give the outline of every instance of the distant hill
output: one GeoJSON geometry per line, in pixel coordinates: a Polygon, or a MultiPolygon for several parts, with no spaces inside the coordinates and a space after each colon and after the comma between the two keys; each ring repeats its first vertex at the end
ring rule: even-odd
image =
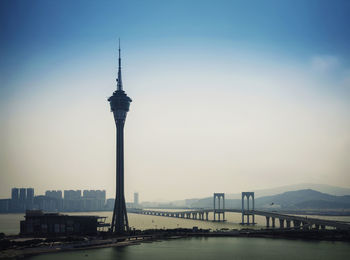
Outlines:
{"type": "MultiPolygon", "coordinates": [[[[255,204],[257,208],[266,209],[338,209],[350,209],[350,188],[345,188],[322,184],[318,184],[302,183],[302,184],[283,186],[269,189],[251,190],[255,192],[255,204]]],[[[166,202],[151,202],[143,203],[145,207],[178,208],[183,208],[187,207],[192,208],[213,208],[213,196],[204,198],[196,198],[166,202]]],[[[241,208],[241,193],[234,194],[225,194],[225,200],[226,208],[241,208]]]]}
{"type": "MultiPolygon", "coordinates": [[[[303,189],[305,190],[290,191],[275,195],[270,196],[266,196],[255,199],[255,207],[258,209],[276,209],[291,210],[314,209],[350,209],[350,195],[342,196],[336,196],[324,193],[310,189],[303,189]]],[[[204,198],[192,202],[190,207],[199,208],[212,208],[212,198],[204,198]]],[[[225,203],[227,208],[241,208],[241,199],[225,199],[225,203]]]]}
{"type": "MultiPolygon", "coordinates": [[[[262,197],[276,195],[291,191],[306,190],[308,189],[331,195],[338,196],[350,195],[350,188],[346,188],[333,186],[329,185],[321,184],[302,183],[300,184],[283,186],[274,188],[257,190],[251,190],[255,192],[255,196],[256,200],[262,197]]],[[[193,205],[198,205],[198,207],[204,207],[212,202],[213,197],[207,197],[205,198],[195,198],[183,200],[173,201],[167,204],[177,207],[193,207],[193,205]]],[[[234,193],[232,194],[225,194],[225,201],[229,203],[228,205],[232,205],[232,207],[237,207],[241,205],[236,201],[229,201],[232,200],[241,200],[241,193],[234,193]]],[[[152,204],[157,204],[156,202],[152,204]]]]}
{"type": "MultiPolygon", "coordinates": [[[[339,196],[350,195],[350,188],[347,188],[334,186],[323,184],[302,183],[300,184],[289,185],[273,188],[265,189],[251,190],[254,191],[255,193],[255,197],[257,198],[259,197],[275,195],[290,191],[294,191],[301,190],[310,189],[324,193],[326,193],[332,195],[339,196]]],[[[241,197],[241,193],[234,193],[232,194],[226,194],[226,198],[231,199],[240,199],[241,197]]]]}
{"type": "Polygon", "coordinates": [[[306,190],[291,191],[276,195],[271,196],[267,196],[256,199],[256,203],[257,207],[262,208],[269,208],[273,202],[273,206],[278,207],[282,209],[350,209],[350,195],[342,196],[336,196],[324,193],[319,192],[311,189],[304,189],[306,190]]]}
{"type": "Polygon", "coordinates": [[[347,188],[334,186],[323,184],[302,183],[300,184],[283,186],[275,188],[268,189],[258,190],[255,191],[256,196],[259,197],[273,195],[279,194],[290,191],[304,190],[309,189],[332,195],[339,196],[350,195],[350,188],[347,188]]]}

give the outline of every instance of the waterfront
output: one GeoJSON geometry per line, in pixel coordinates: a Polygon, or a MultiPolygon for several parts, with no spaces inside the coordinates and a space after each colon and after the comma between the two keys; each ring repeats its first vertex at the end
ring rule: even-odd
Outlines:
{"type": "MultiPolygon", "coordinates": [[[[222,259],[295,259],[298,257],[304,259],[346,259],[350,257],[350,243],[338,241],[318,241],[299,239],[266,238],[266,237],[257,238],[237,237],[192,237],[190,238],[181,238],[156,241],[151,242],[147,241],[127,246],[122,246],[83,250],[71,251],[66,251],[57,253],[43,254],[30,257],[30,259],[51,259],[80,259],[88,257],[95,259],[164,259],[164,255],[169,259],[215,259],[219,254],[222,259]]],[[[238,224],[241,219],[241,214],[237,213],[226,213],[227,222],[220,222],[204,221],[136,214],[128,213],[130,227],[143,230],[155,228],[159,229],[180,227],[185,228],[191,228],[196,225],[199,228],[216,230],[225,229],[240,229],[247,226],[242,226],[238,224]]],[[[7,234],[18,234],[19,230],[19,221],[25,218],[23,214],[0,214],[0,232],[7,234]]],[[[92,215],[107,216],[107,223],[111,218],[112,212],[73,212],[64,214],[77,215],[92,215]]],[[[265,224],[265,218],[260,216],[256,216],[257,225],[253,228],[258,229],[263,228],[265,224]]],[[[331,219],[346,221],[350,221],[350,216],[333,217],[331,219]]]]}
{"type": "Polygon", "coordinates": [[[170,260],[175,259],[199,259],[203,260],[220,258],[221,259],[282,259],[286,260],[291,259],[345,259],[349,259],[350,255],[350,244],[346,242],[313,241],[299,240],[256,238],[231,237],[213,237],[209,238],[185,238],[168,240],[123,247],[116,247],[75,251],[40,255],[28,258],[34,260],[50,259],[87,259],[88,256],[91,259],[126,259],[130,260],[149,259],[166,259],[170,260]]]}
{"type": "MultiPolygon", "coordinates": [[[[165,217],[145,215],[135,214],[129,213],[128,215],[129,223],[130,227],[143,230],[146,229],[177,228],[179,227],[186,228],[192,228],[195,226],[205,229],[211,229],[213,230],[225,228],[232,229],[240,229],[242,226],[239,225],[241,215],[236,213],[231,213],[227,214],[227,222],[208,222],[204,221],[165,217]]],[[[19,234],[19,229],[20,221],[24,219],[24,214],[0,214],[0,232],[10,235],[11,234],[19,234]]],[[[75,212],[63,213],[61,214],[78,215],[91,215],[106,216],[107,218],[106,222],[109,222],[111,220],[113,212],[109,211],[105,211],[103,212],[75,212]]],[[[258,218],[259,222],[263,225],[264,218],[260,217],[262,218],[258,218]]]]}
{"type": "MultiPolygon", "coordinates": [[[[217,222],[194,220],[190,220],[186,219],[165,217],[146,215],[142,215],[129,213],[128,215],[130,227],[143,230],[148,229],[176,228],[180,227],[185,228],[191,228],[194,226],[204,229],[210,229],[214,230],[221,229],[240,229],[248,226],[242,226],[238,224],[241,222],[241,214],[237,213],[227,213],[226,216],[227,221],[223,222],[217,222]]],[[[14,235],[19,233],[20,221],[24,219],[24,213],[19,213],[17,214],[0,214],[0,233],[4,233],[8,235],[14,235]]],[[[107,218],[106,222],[110,221],[112,217],[112,211],[104,211],[102,212],[72,212],[64,213],[62,214],[77,215],[91,215],[106,216],[107,218]]],[[[350,222],[350,216],[317,216],[313,215],[308,217],[346,221],[350,222]]],[[[254,217],[258,225],[254,226],[250,226],[250,228],[255,228],[259,229],[265,227],[266,222],[265,217],[259,216],[254,217]]],[[[212,217],[211,213],[209,217],[212,217]]]]}

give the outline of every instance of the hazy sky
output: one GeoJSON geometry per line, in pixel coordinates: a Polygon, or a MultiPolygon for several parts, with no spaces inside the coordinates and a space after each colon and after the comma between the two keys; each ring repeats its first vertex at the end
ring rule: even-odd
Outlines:
{"type": "Polygon", "coordinates": [[[133,100],[125,127],[125,165],[126,197],[129,202],[134,191],[140,192],[140,200],[168,200],[210,196],[215,192],[234,193],[291,184],[306,182],[350,187],[350,1],[295,0],[287,1],[178,1],[11,1],[1,0],[0,8],[0,198],[9,197],[11,187],[34,187],[37,195],[48,189],[106,189],[108,197],[113,197],[115,189],[115,126],[107,99],[116,88],[117,62],[117,38],[121,37],[124,89],[133,100]]]}

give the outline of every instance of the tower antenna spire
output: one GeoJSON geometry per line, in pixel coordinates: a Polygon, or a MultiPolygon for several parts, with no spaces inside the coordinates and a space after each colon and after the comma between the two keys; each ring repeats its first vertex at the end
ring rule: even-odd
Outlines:
{"type": "Polygon", "coordinates": [[[120,37],[119,39],[119,46],[118,50],[119,54],[118,65],[118,73],[117,86],[117,90],[123,90],[122,82],[121,67],[121,56],[120,41],[120,37]]]}

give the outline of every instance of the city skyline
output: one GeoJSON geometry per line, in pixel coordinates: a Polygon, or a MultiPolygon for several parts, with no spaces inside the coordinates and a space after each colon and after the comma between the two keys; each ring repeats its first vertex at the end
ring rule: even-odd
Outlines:
{"type": "Polygon", "coordinates": [[[255,2],[251,5],[242,1],[221,1],[216,4],[210,1],[177,2],[164,4],[160,0],[146,3],[121,1],[104,5],[90,1],[88,5],[66,1],[51,3],[25,3],[2,1],[1,5],[2,31],[0,71],[0,122],[2,126],[0,156],[0,197],[6,197],[14,186],[34,187],[40,192],[52,189],[106,189],[109,197],[114,197],[114,126],[106,99],[114,89],[117,69],[117,38],[122,38],[123,56],[123,81],[134,101],[126,129],[125,142],[125,156],[126,200],[131,202],[134,192],[140,192],[144,201],[171,200],[208,196],[214,192],[237,193],[241,191],[275,187],[306,182],[350,187],[350,162],[349,158],[350,138],[350,37],[348,31],[350,4],[346,1],[287,1],[282,4],[277,1],[255,2]]]}

